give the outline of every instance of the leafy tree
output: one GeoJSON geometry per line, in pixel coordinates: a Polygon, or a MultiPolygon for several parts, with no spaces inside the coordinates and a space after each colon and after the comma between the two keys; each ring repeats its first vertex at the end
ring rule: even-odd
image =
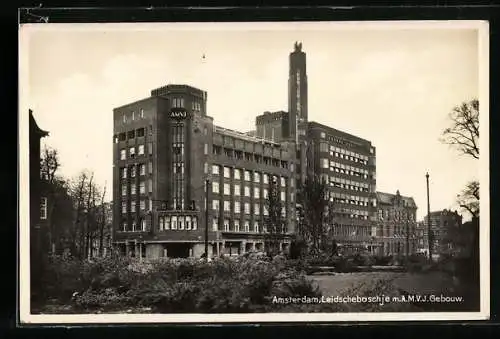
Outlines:
{"type": "Polygon", "coordinates": [[[299,219],[299,232],[306,241],[310,245],[312,252],[317,252],[322,249],[324,249],[329,237],[328,234],[333,224],[333,205],[329,201],[329,192],[326,180],[321,180],[320,177],[313,175],[308,175],[305,181],[300,185],[298,197],[300,203],[300,207],[302,215],[299,219]]]}
{"type": "Polygon", "coordinates": [[[274,176],[269,186],[268,195],[265,202],[265,207],[267,211],[264,220],[265,231],[264,235],[266,251],[272,255],[279,251],[279,243],[284,234],[286,222],[282,210],[284,206],[281,200],[281,192],[277,180],[274,176]]]}

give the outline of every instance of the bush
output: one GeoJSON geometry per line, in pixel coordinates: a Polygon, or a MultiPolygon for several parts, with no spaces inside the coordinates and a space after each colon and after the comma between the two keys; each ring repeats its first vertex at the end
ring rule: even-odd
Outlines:
{"type": "Polygon", "coordinates": [[[318,295],[318,290],[305,278],[304,268],[305,264],[303,260],[287,261],[277,257],[274,261],[244,258],[233,260],[226,258],[217,258],[210,262],[189,259],[173,260],[158,260],[146,263],[133,259],[116,256],[88,261],[81,261],[57,257],[52,258],[50,270],[52,277],[47,286],[52,296],[62,302],[72,301],[72,305],[79,310],[94,311],[116,311],[139,307],[150,307],[153,312],[173,313],[186,312],[264,312],[281,309],[283,305],[273,305],[271,301],[274,295],[283,296],[318,295]]]}

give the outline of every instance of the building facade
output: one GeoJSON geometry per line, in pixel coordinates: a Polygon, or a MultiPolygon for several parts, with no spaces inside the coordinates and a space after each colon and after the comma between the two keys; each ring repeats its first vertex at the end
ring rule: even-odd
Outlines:
{"type": "Polygon", "coordinates": [[[368,141],[315,122],[309,122],[307,126],[307,170],[326,182],[329,187],[329,200],[333,203],[335,224],[333,226],[333,235],[339,247],[344,252],[368,251],[372,253],[377,245],[375,239],[376,234],[372,228],[372,222],[375,216],[376,196],[375,197],[376,183],[375,158],[377,149],[368,141]]]}
{"type": "MultiPolygon", "coordinates": [[[[444,255],[451,255],[457,250],[455,242],[456,242],[462,225],[462,216],[456,211],[445,209],[440,211],[435,211],[430,213],[431,231],[431,240],[433,257],[438,258],[444,255]]],[[[427,215],[421,223],[422,246],[427,255],[429,252],[428,223],[428,218],[427,215]]]]}
{"type": "Polygon", "coordinates": [[[418,252],[417,228],[416,214],[417,210],[417,206],[413,198],[400,195],[399,189],[395,194],[381,192],[377,192],[377,212],[376,233],[377,240],[379,245],[376,252],[379,255],[410,255],[418,252]]]}
{"type": "Polygon", "coordinates": [[[308,121],[306,56],[298,42],[289,57],[288,111],[266,112],[256,118],[255,130],[244,133],[217,126],[207,112],[207,92],[187,85],[168,85],[151,91],[150,97],[114,109],[114,166],[113,209],[114,239],[123,253],[144,257],[178,256],[182,257],[199,256],[204,253],[205,229],[208,225],[209,256],[224,254],[232,255],[263,248],[266,216],[266,195],[272,182],[276,182],[279,187],[286,227],[280,236],[280,248],[285,249],[296,229],[296,192],[298,179],[303,182],[308,172],[328,179],[331,189],[330,199],[339,203],[337,235],[343,244],[355,243],[361,246],[372,246],[370,223],[372,205],[375,200],[375,149],[370,142],[323,125],[308,121]]]}

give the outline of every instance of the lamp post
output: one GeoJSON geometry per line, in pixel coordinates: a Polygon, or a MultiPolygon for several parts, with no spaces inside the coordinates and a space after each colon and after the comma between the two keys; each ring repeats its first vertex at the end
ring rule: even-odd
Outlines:
{"type": "Polygon", "coordinates": [[[429,261],[432,261],[432,245],[431,224],[430,208],[429,187],[429,173],[426,173],[427,196],[427,213],[428,211],[427,220],[428,237],[429,257],[429,261]]]}

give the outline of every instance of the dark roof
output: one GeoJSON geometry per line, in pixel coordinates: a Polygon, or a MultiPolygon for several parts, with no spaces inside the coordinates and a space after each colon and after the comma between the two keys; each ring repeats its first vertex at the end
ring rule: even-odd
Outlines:
{"type": "MultiPolygon", "coordinates": [[[[383,192],[376,192],[377,202],[380,204],[387,204],[392,205],[394,200],[399,193],[399,191],[398,190],[396,194],[387,193],[383,192]]],[[[406,206],[410,207],[417,208],[417,206],[413,198],[400,195],[401,199],[405,202],[406,206]]]]}
{"type": "Polygon", "coordinates": [[[49,132],[48,132],[44,130],[40,129],[33,115],[33,112],[30,108],[29,111],[29,118],[30,130],[31,130],[38,134],[39,136],[44,137],[49,135],[49,132]]]}

